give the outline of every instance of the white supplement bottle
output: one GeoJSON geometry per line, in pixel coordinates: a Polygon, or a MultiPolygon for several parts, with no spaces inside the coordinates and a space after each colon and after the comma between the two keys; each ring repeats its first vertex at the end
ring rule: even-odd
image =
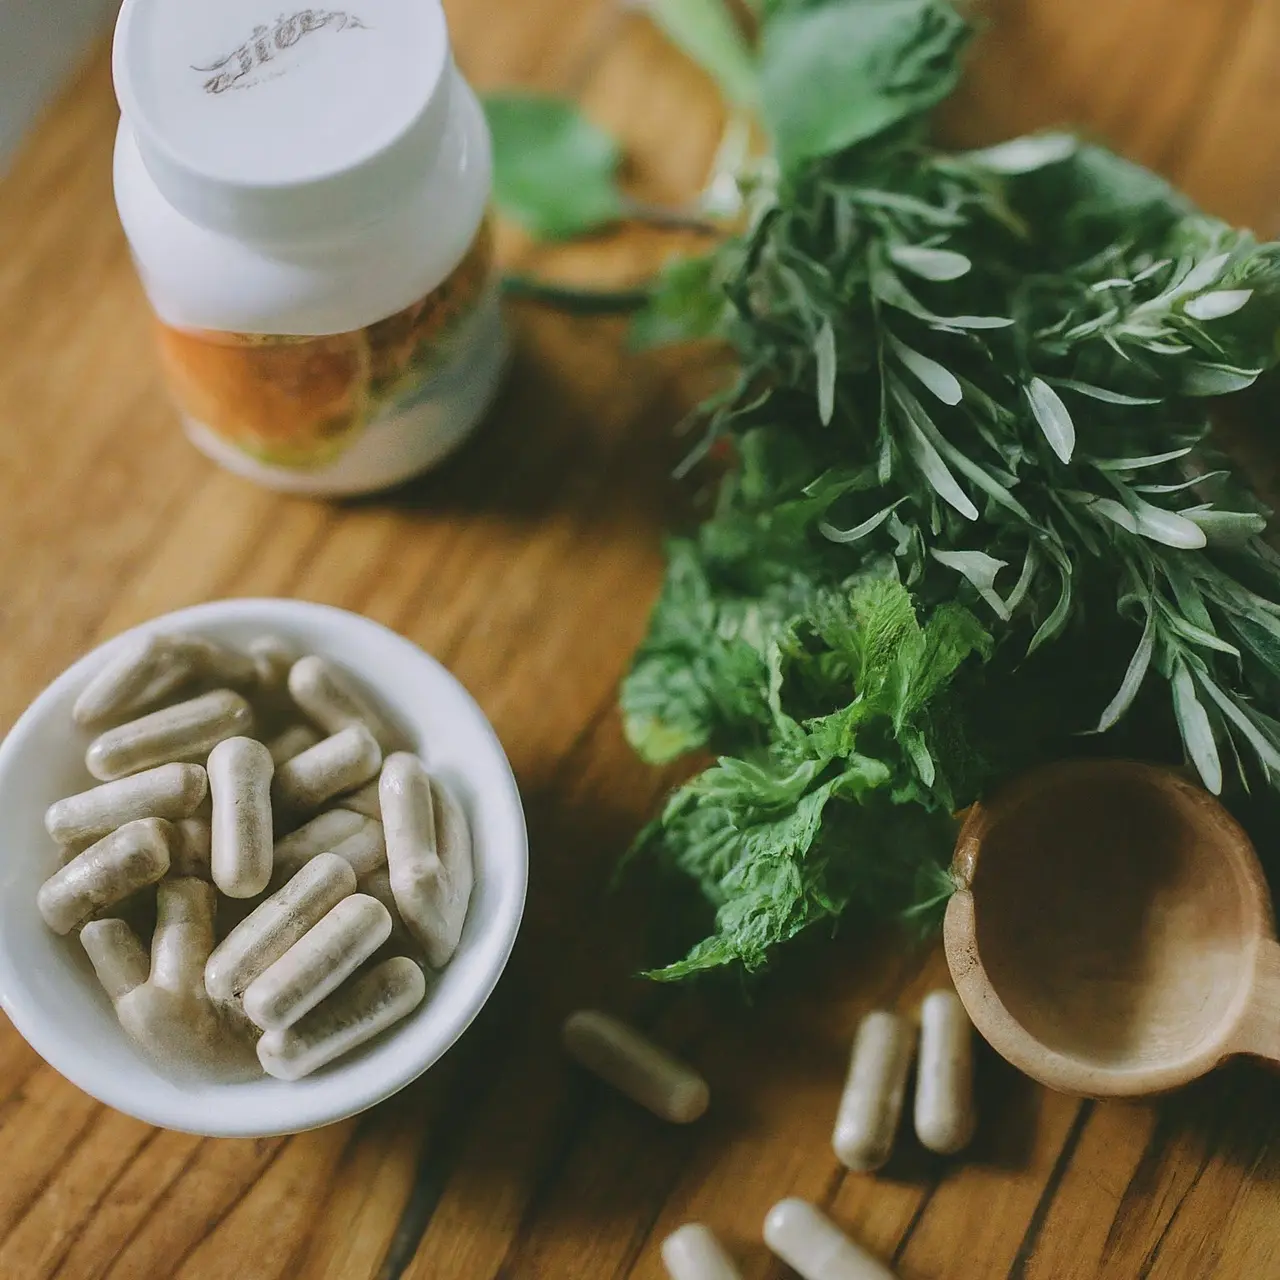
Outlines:
{"type": "Polygon", "coordinates": [[[344,9],[282,7],[267,0],[124,0],[116,31],[112,72],[122,113],[115,154],[116,203],[143,285],[156,316],[161,361],[190,439],[208,456],[237,473],[276,489],[321,495],[367,492],[392,486],[426,469],[460,443],[487,408],[501,376],[506,357],[486,213],[491,187],[491,145],[480,104],[454,65],[440,0],[339,0],[344,9]]]}

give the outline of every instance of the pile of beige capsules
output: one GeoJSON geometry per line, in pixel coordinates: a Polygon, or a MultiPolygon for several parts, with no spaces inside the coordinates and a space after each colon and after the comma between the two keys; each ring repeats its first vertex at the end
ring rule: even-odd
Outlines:
{"type": "MultiPolygon", "coordinates": [[[[838,1159],[853,1172],[874,1172],[888,1163],[899,1126],[910,1070],[919,1043],[914,1106],[914,1125],[921,1145],[938,1154],[952,1155],[967,1147],[975,1129],[972,1028],[961,1002],[950,990],[930,992],[921,1006],[919,1033],[911,1020],[886,1011],[872,1011],[860,1022],[831,1140],[838,1159]]],[[[564,1023],[563,1038],[567,1053],[632,1099],[670,1122],[685,1123],[698,1119],[709,1105],[709,1086],[699,1073],[624,1024],[597,1011],[578,1011],[564,1023]]],[[[807,1200],[787,1198],[772,1207],[762,1230],[768,1247],[806,1280],[895,1280],[890,1271],[807,1200]]],[[[703,1223],[687,1223],[665,1239],[661,1253],[671,1280],[741,1280],[741,1273],[713,1232],[703,1223]]]]}
{"type": "Polygon", "coordinates": [[[44,820],[65,861],[38,891],[38,906],[46,925],[60,935],[77,935],[124,1028],[146,1050],[173,1065],[246,1064],[293,1081],[357,1048],[410,1014],[426,995],[423,965],[437,971],[449,961],[459,941],[473,884],[471,835],[460,801],[404,745],[394,725],[347,673],[321,655],[302,655],[279,637],[259,637],[242,652],[196,634],[148,634],[123,645],[82,691],[72,710],[75,724],[92,735],[84,762],[99,785],[51,804],[44,820]]]}

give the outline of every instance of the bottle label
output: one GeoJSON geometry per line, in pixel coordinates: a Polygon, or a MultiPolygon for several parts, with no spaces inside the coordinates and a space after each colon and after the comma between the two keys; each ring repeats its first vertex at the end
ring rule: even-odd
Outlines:
{"type": "Polygon", "coordinates": [[[186,419],[247,456],[272,467],[309,471],[330,467],[377,421],[400,413],[430,396],[433,379],[457,356],[460,339],[487,292],[493,264],[493,232],[486,221],[462,261],[440,285],[411,306],[359,330],[323,336],[268,335],[180,329],[158,321],[160,353],[172,393],[186,419]]]}

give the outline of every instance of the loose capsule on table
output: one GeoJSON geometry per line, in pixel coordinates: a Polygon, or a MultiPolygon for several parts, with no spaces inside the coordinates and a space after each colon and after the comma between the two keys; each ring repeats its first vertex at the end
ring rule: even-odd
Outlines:
{"type": "Polygon", "coordinates": [[[342,808],[326,811],[275,843],[273,858],[273,876],[281,882],[288,879],[303,865],[321,852],[334,853],[349,862],[359,879],[384,866],[387,860],[382,824],[364,816],[342,808]]]}
{"type": "Polygon", "coordinates": [[[359,723],[341,730],[287,761],[276,770],[273,786],[273,801],[285,816],[304,817],[313,813],[334,797],[358,787],[376,775],[382,763],[381,750],[368,728],[359,723]]]}
{"type": "Polygon", "coordinates": [[[264,1030],[279,1030],[290,1026],[336,989],[389,938],[393,921],[387,909],[374,898],[358,892],[342,900],[250,984],[244,993],[243,1008],[250,1020],[264,1030]]]}
{"type": "Polygon", "coordinates": [[[309,726],[296,723],[283,730],[266,745],[276,766],[280,765],[307,750],[322,740],[320,734],[309,726]]]}
{"type": "Polygon", "coordinates": [[[91,744],[86,754],[86,764],[92,776],[104,780],[112,780],[158,765],[205,755],[222,740],[248,732],[252,725],[252,710],[242,696],[228,689],[220,689],[148,714],[102,733],[91,744]]]}
{"type": "Polygon", "coordinates": [[[379,787],[388,868],[392,890],[402,919],[424,950],[428,963],[437,970],[447,963],[457,947],[465,921],[474,879],[469,825],[458,801],[446,787],[430,777],[418,757],[401,752],[390,755],[383,766],[379,787]]]}
{"type": "Polygon", "coordinates": [[[309,655],[298,660],[289,672],[288,687],[298,707],[322,728],[332,735],[354,724],[362,724],[370,730],[384,753],[391,753],[403,745],[403,737],[391,724],[358,684],[336,665],[317,655],[309,655]]]}
{"type": "Polygon", "coordinates": [[[304,865],[284,887],[266,899],[225,937],[208,959],[203,979],[210,998],[222,1005],[240,996],[252,981],[279,958],[340,901],[356,891],[356,877],[349,864],[335,855],[322,853],[304,865]]]}
{"type": "Polygon", "coordinates": [[[425,998],[425,979],[419,967],[406,957],[394,957],[348,982],[287,1029],[266,1032],[257,1043],[257,1054],[262,1067],[269,1075],[286,1080],[297,1080],[362,1045],[410,1014],[425,998]]]}
{"type": "Polygon", "coordinates": [[[46,810],[45,825],[51,837],[60,844],[73,847],[97,840],[131,821],[151,817],[172,820],[187,818],[198,810],[208,794],[207,774],[202,766],[193,764],[168,764],[99,786],[55,802],[46,810]]]}
{"type": "Polygon", "coordinates": [[[666,1238],[661,1249],[662,1259],[671,1280],[741,1280],[741,1273],[713,1233],[701,1223],[687,1223],[666,1238]]]}
{"type": "Polygon", "coordinates": [[[893,1273],[871,1254],[856,1244],[814,1206],[799,1198],[788,1198],[776,1204],[767,1215],[764,1226],[764,1239],[769,1248],[805,1280],[895,1280],[893,1273]]]}
{"type": "Polygon", "coordinates": [[[120,902],[139,890],[160,880],[168,869],[172,827],[161,819],[147,818],[127,823],[73,858],[42,884],[37,896],[37,905],[46,923],[55,933],[66,934],[97,912],[120,902]]]}
{"type": "Polygon", "coordinates": [[[212,803],[211,862],[213,881],[227,897],[250,898],[265,890],[271,878],[273,858],[273,821],[270,789],[275,766],[268,749],[260,742],[247,737],[233,737],[218,744],[209,754],[207,768],[212,803]]]}
{"type": "Polygon", "coordinates": [[[176,637],[153,633],[130,638],[119,644],[116,651],[90,680],[76,700],[72,714],[75,724],[85,728],[92,728],[126,716],[148,710],[176,691],[196,673],[192,654],[181,645],[176,637]]]}
{"type": "Polygon", "coordinates": [[[594,1010],[583,1010],[574,1013],[564,1022],[562,1033],[563,1044],[570,1056],[624,1094],[663,1119],[675,1123],[689,1123],[699,1118],[709,1105],[709,1091],[706,1081],[691,1067],[669,1054],[633,1028],[610,1016],[594,1010]]]}
{"type": "Polygon", "coordinates": [[[837,1157],[852,1171],[867,1172],[881,1168],[889,1159],[901,1114],[904,1094],[913,1053],[912,1027],[905,1019],[885,1011],[875,1011],[864,1016],[856,1034],[849,1071],[836,1118],[832,1142],[837,1157]]]}
{"type": "Polygon", "coordinates": [[[976,1123],[973,1089],[973,1036],[970,1021],[962,1003],[954,992],[939,989],[926,996],[921,1009],[921,1028],[914,1115],[915,1128],[922,1145],[937,1154],[950,1155],[962,1150],[972,1138],[976,1123]]]}

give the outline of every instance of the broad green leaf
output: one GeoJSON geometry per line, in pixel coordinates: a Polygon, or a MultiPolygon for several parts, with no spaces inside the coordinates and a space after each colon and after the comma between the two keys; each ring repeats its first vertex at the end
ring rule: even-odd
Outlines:
{"type": "Polygon", "coordinates": [[[1119,689],[1113,699],[1103,711],[1096,728],[1099,733],[1107,731],[1117,723],[1132,704],[1145,678],[1154,651],[1155,633],[1154,613],[1148,608],[1145,623],[1139,642],[1131,659],[1119,689]]]}
{"type": "Polygon", "coordinates": [[[1096,400],[1115,405],[1129,406],[1154,405],[1162,402],[1162,397],[1140,397],[1130,395],[1076,380],[1063,378],[1047,379],[1053,386],[1072,390],[1096,400]]]}
{"type": "Polygon", "coordinates": [[[1254,384],[1262,369],[1245,369],[1218,364],[1187,362],[1182,370],[1182,393],[1192,396],[1215,396],[1231,394],[1245,389],[1254,384]]]}
{"type": "Polygon", "coordinates": [[[1207,540],[1204,530],[1189,517],[1137,500],[1134,512],[1137,532],[1144,537],[1171,547],[1182,549],[1199,549],[1206,545],[1207,540]]]}
{"type": "Polygon", "coordinates": [[[1078,144],[1074,134],[1051,132],[1021,137],[983,149],[963,153],[964,160],[995,173],[1006,175],[1018,175],[1064,161],[1076,152],[1078,144]]]}
{"type": "Polygon", "coordinates": [[[1039,377],[1034,377],[1024,390],[1034,415],[1046,439],[1057,456],[1065,463],[1070,462],[1074,449],[1076,436],[1072,418],[1064,403],[1051,386],[1039,377]]]}
{"type": "Polygon", "coordinates": [[[952,281],[961,277],[970,271],[972,264],[969,258],[959,252],[929,247],[893,244],[889,249],[889,256],[896,265],[924,279],[940,282],[952,281]]]}
{"type": "Polygon", "coordinates": [[[952,406],[959,404],[963,397],[961,385],[954,375],[942,365],[907,345],[886,331],[885,336],[888,347],[908,369],[943,403],[952,406]]]}
{"type": "Polygon", "coordinates": [[[970,34],[968,26],[945,0],[831,0],[823,5],[781,9],[763,28],[759,65],[762,110],[784,169],[792,170],[802,161],[840,152],[934,106],[951,91],[959,78],[959,55],[970,34]]]}
{"type": "Polygon", "coordinates": [[[727,98],[738,106],[749,107],[755,103],[758,92],[757,77],[752,55],[742,34],[722,0],[647,0],[645,10],[676,46],[708,72],[717,82],[727,98]]]}
{"type": "Polygon", "coordinates": [[[1206,321],[1231,315],[1242,309],[1253,295],[1253,289],[1236,289],[1204,293],[1189,300],[1182,309],[1187,316],[1200,321],[1206,321]]]}
{"type": "Polygon", "coordinates": [[[816,367],[817,397],[820,419],[825,426],[830,424],[834,411],[836,389],[837,357],[835,334],[829,320],[824,320],[814,344],[814,351],[816,367]]]}
{"type": "Polygon", "coordinates": [[[1172,682],[1173,704],[1182,739],[1188,755],[1195,766],[1205,787],[1211,794],[1219,795],[1222,788],[1222,769],[1216,742],[1208,716],[1196,695],[1193,678],[1185,662],[1179,659],[1175,667],[1172,682]]]}
{"type": "Polygon", "coordinates": [[[611,137],[587,120],[570,101],[545,95],[514,92],[490,95],[483,104],[493,138],[494,172],[494,199],[499,208],[535,235],[554,239],[570,237],[612,223],[621,215],[622,203],[616,180],[621,154],[611,137]]]}

